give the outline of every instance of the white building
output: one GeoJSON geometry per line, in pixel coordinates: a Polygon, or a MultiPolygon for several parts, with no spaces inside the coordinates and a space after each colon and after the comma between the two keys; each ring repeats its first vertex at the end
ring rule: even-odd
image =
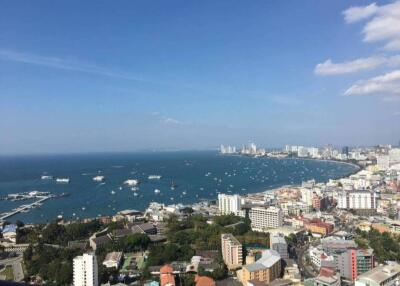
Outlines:
{"type": "Polygon", "coordinates": [[[338,193],[338,203],[337,208],[342,209],[377,209],[377,202],[378,194],[374,192],[362,190],[355,190],[353,191],[342,191],[338,193]]]}
{"type": "Polygon", "coordinates": [[[122,257],[122,252],[111,252],[107,254],[102,264],[106,267],[109,268],[113,268],[118,269],[121,263],[122,257]]]}
{"type": "Polygon", "coordinates": [[[257,207],[251,208],[249,212],[249,216],[251,223],[252,230],[257,231],[264,231],[270,228],[277,228],[283,225],[283,211],[280,209],[272,206],[267,208],[261,207],[257,207]]]}
{"type": "Polygon", "coordinates": [[[307,188],[302,188],[300,189],[301,195],[301,199],[306,205],[310,206],[312,205],[313,195],[314,192],[313,189],[307,188]]]}
{"type": "Polygon", "coordinates": [[[73,286],[98,286],[98,268],[96,256],[93,254],[86,253],[81,256],[78,256],[73,259],[73,286]]]}
{"type": "Polygon", "coordinates": [[[335,261],[334,262],[334,257],[332,256],[327,255],[324,251],[319,249],[315,247],[310,247],[309,250],[309,257],[311,262],[315,268],[319,270],[322,266],[327,266],[334,265],[335,261]]]}
{"type": "Polygon", "coordinates": [[[239,216],[244,216],[244,211],[241,210],[241,198],[238,194],[232,195],[222,194],[218,194],[218,202],[219,210],[220,214],[225,215],[233,214],[239,216]]]}
{"type": "Polygon", "coordinates": [[[287,259],[289,258],[288,253],[288,246],[283,234],[275,234],[274,235],[270,235],[270,249],[274,250],[279,253],[282,259],[287,259]]]}
{"type": "Polygon", "coordinates": [[[300,157],[307,157],[308,155],[308,149],[306,147],[302,146],[298,146],[297,152],[297,156],[300,157]]]}

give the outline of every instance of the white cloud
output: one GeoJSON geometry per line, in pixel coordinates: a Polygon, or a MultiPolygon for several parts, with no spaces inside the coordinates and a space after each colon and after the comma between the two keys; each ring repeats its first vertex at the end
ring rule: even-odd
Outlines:
{"type": "Polygon", "coordinates": [[[367,20],[362,31],[365,42],[376,42],[381,41],[386,42],[382,48],[386,50],[400,50],[400,1],[395,1],[395,2],[379,6],[375,3],[366,6],[352,7],[343,12],[346,23],[352,23],[363,20],[367,20]]]}
{"type": "Polygon", "coordinates": [[[175,124],[179,125],[184,124],[184,123],[176,119],[168,117],[164,118],[163,117],[163,122],[166,124],[175,124]]]}
{"type": "Polygon", "coordinates": [[[388,95],[400,95],[400,70],[395,70],[385,74],[365,80],[359,82],[353,85],[345,91],[344,95],[350,96],[357,95],[381,94],[388,95]]]}
{"type": "Polygon", "coordinates": [[[99,75],[109,77],[119,78],[138,81],[142,81],[147,82],[147,80],[126,73],[113,71],[109,69],[95,65],[72,59],[68,59],[55,57],[51,57],[38,55],[27,53],[16,52],[10,50],[0,49],[0,60],[4,60],[9,61],[34,65],[47,67],[52,68],[65,70],[76,71],[85,73],[99,75]]]}
{"type": "Polygon", "coordinates": [[[383,56],[372,56],[372,57],[356,59],[356,60],[349,61],[338,63],[333,63],[331,59],[326,60],[325,62],[317,64],[313,72],[318,75],[336,75],[352,73],[373,69],[384,64],[388,64],[391,60],[391,58],[387,58],[383,56]]]}
{"type": "Polygon", "coordinates": [[[343,12],[345,19],[347,23],[351,23],[359,21],[370,17],[375,14],[378,10],[378,7],[375,2],[371,4],[366,6],[361,6],[351,7],[346,10],[343,12]]]}

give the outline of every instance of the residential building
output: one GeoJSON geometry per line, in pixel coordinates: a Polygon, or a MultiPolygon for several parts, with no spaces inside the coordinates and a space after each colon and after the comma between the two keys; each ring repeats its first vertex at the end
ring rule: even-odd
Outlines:
{"type": "Polygon", "coordinates": [[[306,230],[310,232],[314,235],[321,236],[325,236],[333,231],[334,227],[334,225],[329,223],[323,222],[322,220],[318,219],[311,219],[313,220],[304,221],[304,226],[306,230]]]}
{"type": "Polygon", "coordinates": [[[377,207],[377,201],[378,195],[376,192],[365,190],[354,190],[350,191],[342,191],[338,193],[338,201],[337,208],[342,209],[353,209],[357,210],[376,209],[377,207]]]}
{"type": "Polygon", "coordinates": [[[382,265],[374,268],[369,271],[358,276],[355,282],[355,286],[395,286],[399,284],[400,276],[400,265],[396,263],[391,263],[388,265],[382,265]]]}
{"type": "Polygon", "coordinates": [[[222,194],[218,194],[218,202],[219,210],[220,214],[225,215],[233,214],[239,216],[244,216],[244,211],[241,210],[241,198],[238,194],[232,195],[222,194]]]}
{"type": "Polygon", "coordinates": [[[341,281],[340,276],[331,269],[327,268],[321,268],[321,270],[318,276],[314,278],[314,286],[339,286],[341,285],[341,281]]]}
{"type": "Polygon", "coordinates": [[[215,286],[216,284],[216,282],[211,278],[207,276],[202,276],[196,275],[195,278],[195,285],[198,286],[215,286]]]}
{"type": "Polygon", "coordinates": [[[280,277],[281,271],[281,259],[280,254],[273,250],[265,250],[262,253],[262,257],[255,262],[250,264],[244,265],[242,269],[238,271],[239,278],[245,286],[249,280],[257,280],[262,282],[269,283],[280,277]]]}
{"type": "Polygon", "coordinates": [[[288,246],[286,241],[283,235],[279,234],[274,234],[276,235],[270,235],[270,249],[274,250],[279,253],[282,259],[285,259],[289,258],[288,253],[288,246]]]}
{"type": "Polygon", "coordinates": [[[73,286],[99,286],[98,279],[98,269],[97,260],[95,254],[86,253],[81,256],[78,256],[73,259],[73,286]]]}
{"type": "Polygon", "coordinates": [[[160,268],[160,286],[175,286],[175,278],[173,272],[174,271],[172,267],[170,267],[172,266],[167,264],[160,268]]]}
{"type": "Polygon", "coordinates": [[[223,259],[229,270],[232,270],[242,266],[243,262],[242,245],[232,234],[221,234],[221,245],[222,255],[223,259]]]}
{"type": "Polygon", "coordinates": [[[5,225],[2,231],[3,238],[8,240],[14,243],[16,243],[16,237],[17,225],[13,224],[7,224],[9,225],[5,225]]]}
{"type": "Polygon", "coordinates": [[[106,267],[108,268],[112,268],[113,267],[117,269],[118,269],[121,263],[123,253],[121,252],[111,252],[107,254],[102,264],[106,267]]]}
{"type": "Polygon", "coordinates": [[[371,270],[374,266],[374,258],[372,249],[360,249],[352,248],[347,250],[338,256],[338,269],[340,272],[341,276],[348,280],[353,281],[360,275],[371,270]]]}
{"type": "Polygon", "coordinates": [[[249,212],[249,216],[251,223],[252,230],[257,231],[265,231],[270,228],[277,228],[283,225],[283,214],[282,210],[276,207],[270,207],[265,208],[263,207],[257,207],[251,208],[249,212]]]}

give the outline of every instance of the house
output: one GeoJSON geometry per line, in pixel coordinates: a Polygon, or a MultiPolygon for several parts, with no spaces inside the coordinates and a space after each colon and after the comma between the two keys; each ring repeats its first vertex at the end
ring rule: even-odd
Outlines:
{"type": "Polygon", "coordinates": [[[237,272],[239,278],[245,286],[249,280],[256,280],[269,283],[276,279],[280,277],[281,271],[281,258],[278,252],[274,250],[269,250],[269,249],[262,252],[261,258],[254,262],[250,264],[244,265],[242,269],[237,272]]]}
{"type": "Polygon", "coordinates": [[[14,243],[16,243],[16,237],[17,225],[13,224],[9,224],[9,225],[4,226],[3,231],[2,229],[3,238],[8,240],[14,243]]]}
{"type": "Polygon", "coordinates": [[[173,273],[173,269],[171,266],[167,264],[160,268],[160,285],[163,286],[175,286],[175,278],[173,273]]]}
{"type": "Polygon", "coordinates": [[[97,248],[102,246],[110,242],[113,242],[109,234],[97,237],[91,237],[90,240],[90,245],[93,250],[96,250],[97,248]]]}
{"type": "Polygon", "coordinates": [[[123,254],[122,252],[111,252],[107,254],[102,264],[106,267],[108,268],[112,268],[113,267],[117,269],[118,269],[121,263],[122,258],[123,254]]]}
{"type": "Polygon", "coordinates": [[[198,286],[215,286],[216,284],[214,280],[214,279],[211,278],[206,276],[202,276],[196,275],[195,278],[195,285],[198,286]]]}
{"type": "Polygon", "coordinates": [[[156,235],[157,233],[157,229],[153,224],[147,223],[140,223],[142,224],[138,224],[134,225],[131,227],[132,233],[139,233],[151,235],[156,235]]]}

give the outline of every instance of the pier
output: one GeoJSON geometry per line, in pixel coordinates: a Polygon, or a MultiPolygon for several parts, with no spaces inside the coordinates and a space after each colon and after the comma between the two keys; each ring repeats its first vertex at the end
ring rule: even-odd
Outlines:
{"type": "Polygon", "coordinates": [[[17,214],[24,211],[35,207],[40,206],[41,203],[51,198],[51,196],[45,196],[43,197],[42,197],[38,200],[30,204],[21,206],[17,208],[10,212],[5,212],[7,213],[0,214],[0,220],[4,220],[17,214]]]}

